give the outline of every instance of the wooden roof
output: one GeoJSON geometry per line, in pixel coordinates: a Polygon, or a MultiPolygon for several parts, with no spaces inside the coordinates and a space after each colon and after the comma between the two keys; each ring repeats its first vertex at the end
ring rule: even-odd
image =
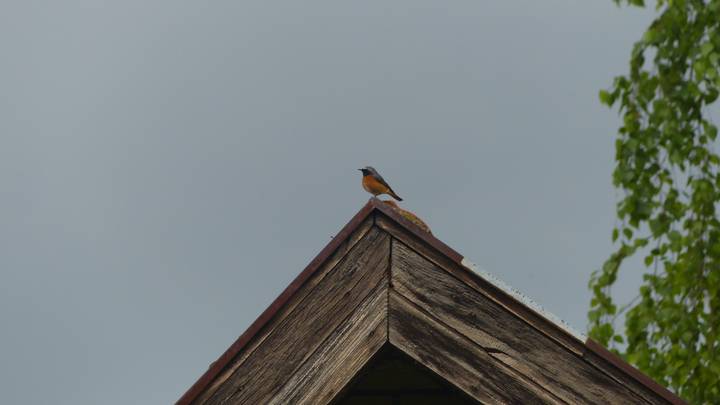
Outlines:
{"type": "Polygon", "coordinates": [[[625,404],[685,404],[681,399],[590,339],[585,340],[506,291],[501,286],[473,271],[460,254],[404,218],[388,206],[373,197],[286,289],[176,403],[181,405],[198,404],[223,404],[352,403],[352,393],[361,392],[358,381],[371,364],[377,364],[382,353],[392,349],[453,388],[443,394],[460,393],[459,399],[478,403],[625,404]]]}

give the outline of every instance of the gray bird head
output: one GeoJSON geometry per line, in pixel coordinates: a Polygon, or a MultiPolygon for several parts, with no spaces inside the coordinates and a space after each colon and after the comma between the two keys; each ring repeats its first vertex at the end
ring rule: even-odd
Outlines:
{"type": "Polygon", "coordinates": [[[377,175],[377,171],[372,167],[371,166],[367,166],[361,169],[357,169],[360,170],[362,172],[363,176],[372,175],[377,175]]]}

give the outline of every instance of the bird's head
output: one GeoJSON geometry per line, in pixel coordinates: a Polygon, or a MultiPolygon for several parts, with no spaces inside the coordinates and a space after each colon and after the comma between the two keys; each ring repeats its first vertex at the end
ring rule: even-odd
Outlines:
{"type": "Polygon", "coordinates": [[[366,167],[359,169],[358,170],[362,172],[363,176],[372,175],[377,173],[375,169],[373,167],[367,166],[366,167]]]}

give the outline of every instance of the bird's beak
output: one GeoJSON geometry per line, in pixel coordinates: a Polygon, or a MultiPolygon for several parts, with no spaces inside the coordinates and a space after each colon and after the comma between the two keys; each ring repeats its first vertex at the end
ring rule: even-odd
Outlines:
{"type": "Polygon", "coordinates": [[[362,172],[363,169],[356,169],[362,172]]]}

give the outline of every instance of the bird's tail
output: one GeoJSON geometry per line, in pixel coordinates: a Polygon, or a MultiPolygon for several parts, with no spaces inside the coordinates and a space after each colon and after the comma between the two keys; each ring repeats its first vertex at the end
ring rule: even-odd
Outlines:
{"type": "Polygon", "coordinates": [[[396,193],[391,189],[390,188],[388,194],[392,197],[398,201],[403,201],[403,199],[396,194],[396,193]]]}

